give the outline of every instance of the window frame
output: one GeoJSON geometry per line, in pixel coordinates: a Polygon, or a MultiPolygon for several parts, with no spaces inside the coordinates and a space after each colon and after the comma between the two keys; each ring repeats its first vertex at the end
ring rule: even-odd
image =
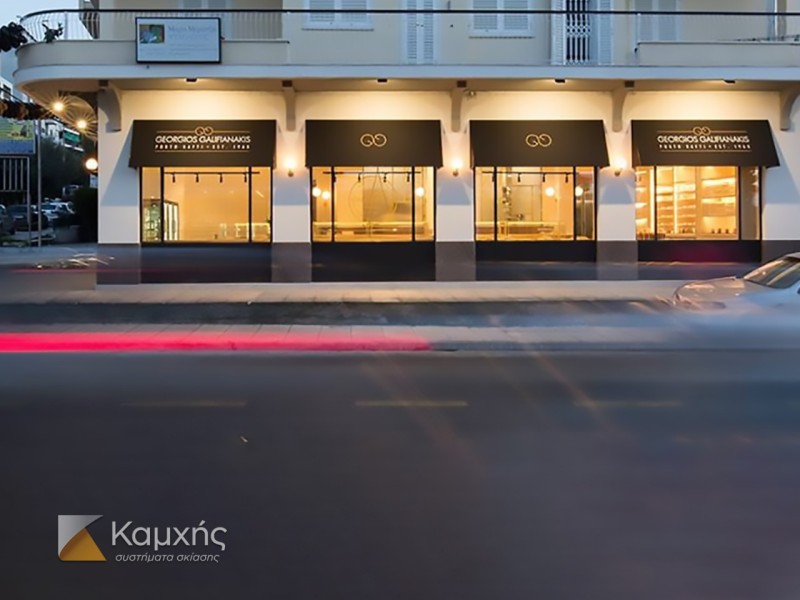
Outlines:
{"type": "MultiPolygon", "coordinates": [[[[350,31],[369,31],[374,30],[373,18],[372,14],[366,14],[364,21],[356,21],[346,20],[345,18],[348,13],[344,12],[334,12],[333,18],[330,22],[320,21],[312,21],[310,13],[306,13],[302,29],[307,30],[350,31]]],[[[348,9],[342,7],[343,0],[331,0],[334,4],[333,11],[344,11],[348,9]]],[[[365,10],[371,10],[371,0],[364,0],[365,10]]],[[[306,0],[304,5],[306,10],[313,10],[311,7],[311,0],[306,0]]]]}
{"type": "Polygon", "coordinates": [[[336,215],[335,211],[336,193],[336,170],[341,167],[321,165],[314,165],[309,167],[309,200],[310,204],[309,217],[309,235],[312,244],[345,244],[349,243],[362,244],[367,247],[371,244],[384,244],[388,243],[403,244],[434,243],[437,238],[437,198],[438,194],[437,183],[437,168],[433,166],[419,165],[414,164],[408,167],[410,171],[411,199],[411,238],[407,240],[337,240],[335,232],[336,228],[336,215]],[[314,232],[315,217],[313,192],[315,179],[314,169],[329,169],[331,174],[330,206],[331,216],[331,231],[328,239],[315,239],[314,232]],[[432,237],[428,239],[417,239],[416,226],[417,226],[416,187],[417,169],[427,169],[431,169],[432,175],[431,185],[433,206],[431,227],[432,237]]]}
{"type": "MultiPolygon", "coordinates": [[[[519,166],[504,165],[500,166],[496,165],[482,168],[491,169],[492,185],[493,239],[478,239],[478,212],[477,193],[480,167],[473,168],[473,243],[501,243],[505,244],[522,243],[526,244],[547,243],[597,243],[598,237],[597,227],[598,205],[598,198],[597,194],[599,170],[597,166],[581,166],[573,165],[565,168],[571,169],[573,188],[572,200],[573,216],[572,239],[518,240],[500,239],[498,235],[498,204],[499,200],[498,187],[498,169],[503,168],[519,168],[519,166]],[[591,169],[593,176],[593,208],[592,212],[593,218],[592,237],[586,240],[578,239],[578,204],[575,190],[579,169],[591,169]]],[[[529,167],[543,169],[548,167],[529,167]]]]}
{"type": "MultiPolygon", "coordinates": [[[[504,15],[496,14],[497,24],[496,28],[480,28],[476,27],[476,19],[477,15],[474,13],[470,15],[469,33],[469,37],[474,38],[509,38],[530,39],[535,37],[533,29],[534,22],[533,15],[527,15],[527,26],[524,30],[520,29],[508,29],[506,25],[504,15]]],[[[506,5],[507,0],[494,0],[497,4],[496,11],[515,10],[519,9],[509,9],[506,5]]],[[[472,0],[472,10],[487,10],[485,9],[476,8],[476,2],[481,0],[472,0]]],[[[526,0],[526,10],[532,10],[530,0],[526,0]]]]}
{"type": "Polygon", "coordinates": [[[267,165],[263,167],[250,165],[245,167],[238,167],[247,170],[248,186],[248,216],[249,224],[247,241],[187,241],[177,240],[173,241],[165,240],[164,221],[165,216],[164,203],[165,179],[165,170],[174,167],[156,166],[143,166],[138,168],[139,220],[139,246],[176,246],[180,245],[191,246],[218,246],[222,247],[248,245],[272,245],[274,238],[274,167],[267,165]],[[254,168],[258,169],[263,168],[269,169],[270,180],[269,191],[269,209],[268,214],[270,229],[269,241],[253,241],[253,172],[254,168]],[[158,169],[159,176],[160,204],[160,214],[159,241],[145,241],[144,199],[142,192],[144,173],[145,169],[158,169]]]}

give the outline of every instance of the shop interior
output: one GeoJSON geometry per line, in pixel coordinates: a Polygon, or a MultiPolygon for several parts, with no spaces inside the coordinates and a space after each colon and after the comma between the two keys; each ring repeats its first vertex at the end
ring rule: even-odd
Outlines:
{"type": "Polygon", "coordinates": [[[312,238],[314,242],[393,242],[432,241],[434,237],[435,181],[433,167],[312,167],[312,238]]]}
{"type": "Polygon", "coordinates": [[[267,167],[144,167],[141,173],[143,243],[173,242],[228,243],[270,242],[272,238],[271,217],[271,168],[267,167]]]}
{"type": "Polygon", "coordinates": [[[656,167],[637,167],[636,172],[636,220],[637,238],[641,240],[755,240],[760,238],[760,169],[756,167],[712,166],[660,166],[656,167]]]}
{"type": "Polygon", "coordinates": [[[593,240],[595,223],[595,169],[591,167],[483,167],[476,169],[476,240],[481,241],[560,241],[593,240]]]}

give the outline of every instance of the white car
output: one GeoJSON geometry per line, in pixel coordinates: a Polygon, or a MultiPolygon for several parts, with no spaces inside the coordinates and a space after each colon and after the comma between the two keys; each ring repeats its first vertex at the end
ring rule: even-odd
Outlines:
{"type": "Polygon", "coordinates": [[[692,282],[679,287],[673,294],[672,303],[676,306],[684,308],[771,308],[796,306],[800,309],[800,253],[792,253],[761,266],[741,277],[731,277],[692,282]]]}

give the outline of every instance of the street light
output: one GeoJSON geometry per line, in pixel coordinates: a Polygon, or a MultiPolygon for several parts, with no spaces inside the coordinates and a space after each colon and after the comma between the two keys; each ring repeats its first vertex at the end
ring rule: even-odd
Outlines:
{"type": "Polygon", "coordinates": [[[97,171],[99,166],[98,160],[94,157],[90,157],[85,160],[84,165],[85,169],[90,172],[93,173],[97,171]]]}

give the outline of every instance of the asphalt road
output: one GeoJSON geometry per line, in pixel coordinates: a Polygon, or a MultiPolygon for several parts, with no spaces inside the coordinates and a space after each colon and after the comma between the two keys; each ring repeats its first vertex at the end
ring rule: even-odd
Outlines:
{"type": "Polygon", "coordinates": [[[66,599],[219,598],[464,600],[473,599],[789,600],[800,596],[800,352],[654,353],[431,355],[0,355],[0,511],[0,599],[66,599]],[[129,522],[135,527],[225,527],[224,546],[150,548],[112,545],[111,525],[129,522]],[[68,564],[57,559],[57,519],[57,515],[104,515],[88,530],[109,562],[68,564]],[[216,553],[219,563],[118,563],[117,555],[182,552],[216,553]]]}

